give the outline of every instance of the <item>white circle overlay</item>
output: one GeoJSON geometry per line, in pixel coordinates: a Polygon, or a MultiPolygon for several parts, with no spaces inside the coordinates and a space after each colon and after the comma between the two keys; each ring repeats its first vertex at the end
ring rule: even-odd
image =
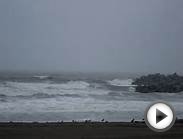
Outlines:
{"type": "Polygon", "coordinates": [[[152,105],[147,112],[147,120],[151,126],[155,128],[156,129],[162,130],[168,127],[169,126],[170,126],[174,119],[174,114],[171,108],[167,105],[163,103],[157,103],[153,105],[152,105]],[[161,121],[157,123],[156,122],[156,109],[160,110],[162,112],[168,116],[166,117],[161,121]]]}

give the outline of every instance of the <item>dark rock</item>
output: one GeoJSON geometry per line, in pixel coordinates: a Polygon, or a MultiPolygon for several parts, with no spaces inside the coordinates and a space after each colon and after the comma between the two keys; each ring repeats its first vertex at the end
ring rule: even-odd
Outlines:
{"type": "Polygon", "coordinates": [[[162,92],[175,93],[183,91],[183,76],[180,76],[175,73],[170,75],[164,75],[159,73],[157,74],[152,74],[145,76],[141,76],[140,78],[136,78],[134,82],[133,83],[134,85],[138,85],[136,87],[136,92],[146,93],[157,92],[162,92]]]}

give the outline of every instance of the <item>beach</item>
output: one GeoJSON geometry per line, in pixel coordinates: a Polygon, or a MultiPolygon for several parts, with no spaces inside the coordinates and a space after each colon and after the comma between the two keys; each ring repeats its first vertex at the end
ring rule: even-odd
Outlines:
{"type": "Polygon", "coordinates": [[[108,123],[102,122],[92,122],[86,123],[76,122],[44,123],[13,123],[9,122],[11,123],[0,123],[0,138],[3,139],[26,139],[61,139],[131,139],[135,138],[144,139],[182,139],[183,135],[183,124],[181,123],[176,123],[169,131],[162,133],[158,133],[151,130],[144,123],[112,122],[108,123]]]}
{"type": "Polygon", "coordinates": [[[164,133],[158,133],[154,132],[148,128],[142,119],[144,119],[144,114],[145,110],[151,103],[161,99],[170,103],[175,109],[177,119],[182,119],[183,116],[182,105],[183,92],[179,93],[143,93],[135,92],[132,82],[135,77],[127,76],[129,77],[105,76],[98,78],[98,75],[94,76],[87,75],[83,76],[77,75],[73,76],[64,74],[58,75],[35,76],[34,74],[27,75],[17,74],[12,75],[6,74],[1,74],[0,83],[0,139],[51,139],[108,139],[124,139],[139,138],[160,139],[164,138],[168,139],[173,138],[182,138],[183,134],[183,122],[177,122],[172,129],[164,133]],[[133,118],[136,122],[130,122],[133,118]]]}

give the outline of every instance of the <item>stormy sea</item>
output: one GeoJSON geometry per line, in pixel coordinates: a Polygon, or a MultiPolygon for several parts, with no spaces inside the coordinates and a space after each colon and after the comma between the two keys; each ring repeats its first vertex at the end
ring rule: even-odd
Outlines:
{"type": "Polygon", "coordinates": [[[84,120],[101,121],[103,118],[107,121],[129,121],[133,119],[141,120],[144,116],[144,111],[149,104],[155,101],[161,100],[169,102],[174,108],[178,118],[183,118],[183,93],[141,93],[135,92],[135,86],[132,85],[133,80],[140,75],[126,74],[99,74],[95,73],[91,74],[71,73],[47,74],[49,73],[0,73],[0,122],[14,121],[25,122],[68,121],[86,121],[84,120]]]}

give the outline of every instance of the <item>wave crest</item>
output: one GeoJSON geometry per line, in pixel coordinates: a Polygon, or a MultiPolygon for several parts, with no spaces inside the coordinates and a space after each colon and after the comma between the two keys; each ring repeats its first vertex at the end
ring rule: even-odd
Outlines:
{"type": "Polygon", "coordinates": [[[33,76],[33,78],[37,78],[42,80],[45,79],[49,78],[49,76],[33,76]]]}
{"type": "Polygon", "coordinates": [[[131,79],[127,79],[123,80],[119,79],[115,79],[107,81],[108,84],[114,86],[130,86],[128,87],[133,86],[132,84],[133,80],[131,79]]]}
{"type": "Polygon", "coordinates": [[[64,84],[60,84],[60,87],[63,89],[85,89],[89,87],[91,85],[89,83],[82,81],[70,81],[64,84]]]}

